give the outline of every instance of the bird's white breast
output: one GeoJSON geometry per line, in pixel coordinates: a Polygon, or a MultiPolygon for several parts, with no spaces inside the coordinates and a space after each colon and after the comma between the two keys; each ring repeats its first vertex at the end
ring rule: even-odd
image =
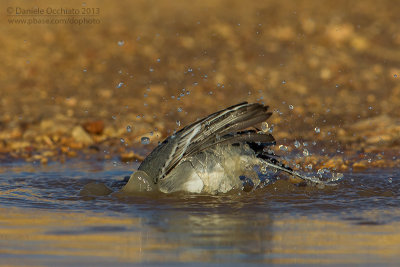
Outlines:
{"type": "Polygon", "coordinates": [[[160,191],[167,193],[182,191],[194,193],[209,193],[213,194],[220,193],[225,193],[235,189],[241,189],[243,185],[239,177],[243,175],[253,180],[255,185],[259,180],[257,174],[253,169],[254,166],[258,161],[253,151],[246,145],[238,146],[217,146],[193,156],[187,159],[173,169],[165,178],[160,180],[159,187],[160,191]]]}

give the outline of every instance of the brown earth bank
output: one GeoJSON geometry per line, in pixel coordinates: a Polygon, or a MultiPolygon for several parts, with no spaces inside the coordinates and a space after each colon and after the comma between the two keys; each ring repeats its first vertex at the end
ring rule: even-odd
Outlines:
{"type": "Polygon", "coordinates": [[[3,14],[0,41],[3,45],[0,53],[0,162],[22,160],[46,163],[50,161],[64,161],[74,157],[103,160],[118,158],[122,161],[141,160],[158,142],[185,125],[212,112],[243,101],[262,102],[269,105],[274,114],[268,122],[278,143],[275,149],[281,154],[291,155],[302,166],[324,167],[340,170],[392,167],[400,167],[400,57],[399,6],[389,1],[295,1],[186,1],[121,1],[116,3],[97,1],[72,1],[67,4],[61,1],[7,2],[1,4],[3,14]],[[56,21],[39,23],[40,16],[21,16],[22,9],[26,13],[35,8],[90,9],[97,23],[83,24],[56,21]],[[150,144],[141,141],[144,136],[150,138],[150,144]]]}

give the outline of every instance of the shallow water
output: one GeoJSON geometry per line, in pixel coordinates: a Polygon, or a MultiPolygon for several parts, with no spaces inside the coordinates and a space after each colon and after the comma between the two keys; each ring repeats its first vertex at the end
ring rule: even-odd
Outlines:
{"type": "Polygon", "coordinates": [[[55,163],[44,166],[35,164],[19,163],[2,164],[0,170],[0,263],[20,265],[29,264],[50,266],[75,265],[127,265],[133,263],[140,265],[190,263],[196,265],[202,263],[217,263],[225,265],[251,263],[266,263],[306,265],[311,263],[342,264],[381,264],[394,265],[399,261],[400,240],[400,171],[396,169],[368,170],[364,172],[346,173],[338,186],[321,189],[310,187],[298,187],[284,180],[254,192],[231,195],[205,196],[184,194],[120,197],[114,195],[93,198],[79,197],[79,190],[90,181],[99,181],[115,188],[137,165],[98,161],[71,161],[63,164],[55,163]]]}

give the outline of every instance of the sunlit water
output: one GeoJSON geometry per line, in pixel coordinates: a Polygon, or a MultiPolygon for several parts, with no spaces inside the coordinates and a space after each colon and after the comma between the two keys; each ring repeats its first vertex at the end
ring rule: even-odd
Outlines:
{"type": "Polygon", "coordinates": [[[344,264],[377,264],[396,265],[399,259],[400,243],[400,171],[396,169],[372,170],[355,173],[344,173],[344,177],[337,186],[320,189],[313,187],[299,187],[281,179],[273,184],[254,192],[230,195],[207,196],[182,194],[120,197],[115,195],[90,198],[78,196],[79,190],[91,181],[102,182],[117,190],[123,179],[138,165],[132,164],[116,164],[100,161],[72,161],[63,164],[53,163],[46,166],[23,163],[2,164],[0,171],[0,263],[21,265],[30,264],[53,266],[72,265],[122,265],[187,264],[216,263],[224,265],[252,263],[259,264],[269,263],[306,265],[311,263],[344,264]]]}

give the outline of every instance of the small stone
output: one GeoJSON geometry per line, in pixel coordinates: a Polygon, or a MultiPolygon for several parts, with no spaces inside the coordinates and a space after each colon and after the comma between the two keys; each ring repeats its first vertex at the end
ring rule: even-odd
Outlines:
{"type": "Polygon", "coordinates": [[[83,188],[79,193],[80,196],[105,196],[113,192],[111,189],[104,184],[96,182],[91,182],[83,187],[83,188]]]}
{"type": "Polygon", "coordinates": [[[144,160],[144,157],[140,156],[142,155],[137,154],[132,151],[131,152],[121,153],[120,156],[120,160],[124,162],[129,161],[137,160],[142,161],[144,160]]]}
{"type": "Polygon", "coordinates": [[[78,142],[80,142],[86,145],[89,145],[93,143],[93,141],[89,134],[80,126],[77,126],[73,128],[72,133],[72,137],[78,142]]]}
{"type": "Polygon", "coordinates": [[[48,158],[44,157],[43,156],[40,160],[40,163],[44,165],[46,165],[48,162],[48,158]]]}
{"type": "Polygon", "coordinates": [[[104,128],[104,122],[100,120],[96,120],[98,121],[93,121],[87,122],[83,124],[83,128],[89,133],[94,134],[101,134],[103,132],[104,128]]]}

